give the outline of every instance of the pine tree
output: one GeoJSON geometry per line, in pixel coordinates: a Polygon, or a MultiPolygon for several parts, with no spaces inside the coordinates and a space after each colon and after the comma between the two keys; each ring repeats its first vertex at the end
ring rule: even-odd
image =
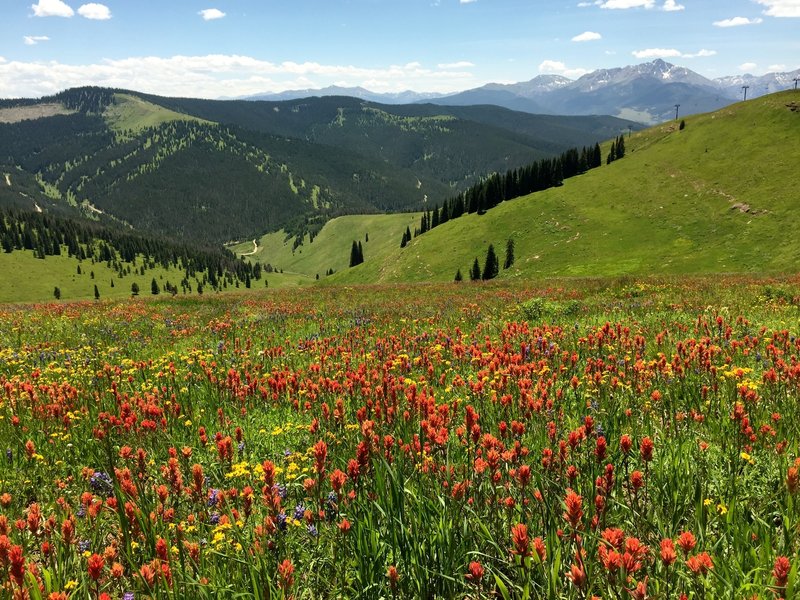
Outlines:
{"type": "Polygon", "coordinates": [[[490,243],[485,260],[484,267],[481,277],[484,280],[489,280],[495,278],[499,272],[499,262],[492,244],[490,243]]]}
{"type": "Polygon", "coordinates": [[[53,293],[54,297],[56,300],[60,300],[61,296],[61,292],[60,288],[56,286],[53,293]]]}
{"type": "Polygon", "coordinates": [[[138,284],[134,281],[131,286],[131,295],[134,296],[138,296],[140,290],[138,284]]]}
{"type": "Polygon", "coordinates": [[[617,139],[616,146],[616,154],[615,159],[622,159],[625,155],[625,149],[624,136],[620,135],[617,139]]]}
{"type": "Polygon", "coordinates": [[[507,241],[505,259],[503,268],[506,269],[510,268],[513,264],[515,259],[514,252],[514,241],[510,237],[507,241]]]}
{"type": "Polygon", "coordinates": [[[609,164],[615,160],[616,160],[616,143],[614,142],[613,141],[607,158],[606,164],[609,164]]]}
{"type": "Polygon", "coordinates": [[[100,297],[100,293],[98,288],[96,284],[94,286],[94,298],[98,301],[100,297]]]}
{"type": "Polygon", "coordinates": [[[470,280],[475,281],[481,279],[481,272],[479,262],[477,256],[474,261],[473,265],[470,271],[470,280]]]}
{"type": "Polygon", "coordinates": [[[456,273],[455,276],[454,280],[455,282],[459,282],[463,281],[463,276],[459,268],[456,273]]]}
{"type": "Polygon", "coordinates": [[[349,266],[353,267],[359,264],[363,263],[363,249],[360,242],[357,242],[354,240],[351,247],[350,261],[349,266]]]}
{"type": "Polygon", "coordinates": [[[151,293],[152,295],[156,295],[160,294],[160,288],[155,278],[153,278],[151,284],[151,293]]]}

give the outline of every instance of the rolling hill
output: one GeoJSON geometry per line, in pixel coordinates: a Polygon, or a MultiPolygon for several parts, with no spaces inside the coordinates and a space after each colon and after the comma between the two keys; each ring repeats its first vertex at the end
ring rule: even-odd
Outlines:
{"type": "Polygon", "coordinates": [[[565,181],[564,185],[502,203],[484,214],[463,215],[413,239],[405,249],[398,248],[405,223],[398,218],[379,231],[374,224],[364,227],[357,221],[331,221],[303,251],[302,258],[291,254],[291,240],[284,246],[265,238],[258,259],[278,266],[289,265],[312,276],[327,263],[319,257],[334,257],[342,266],[354,235],[369,232],[370,244],[364,244],[365,262],[357,267],[339,269],[324,281],[348,283],[452,280],[457,268],[466,275],[475,258],[482,264],[490,243],[501,256],[507,239],[514,239],[516,260],[511,269],[501,271],[500,277],[588,276],[742,272],[775,273],[795,272],[800,259],[800,247],[792,234],[800,225],[795,179],[800,157],[800,92],[788,91],[729,106],[719,111],[687,118],[682,131],[674,121],[626,136],[626,157],[565,181]],[[373,239],[394,238],[397,247],[388,251],[369,251],[373,239]],[[350,236],[332,235],[337,229],[354,233],[350,236]]]}
{"type": "Polygon", "coordinates": [[[54,211],[117,223],[164,236],[214,243],[245,239],[282,228],[294,233],[315,233],[329,217],[345,214],[390,212],[419,209],[467,187],[488,173],[506,170],[560,152],[572,146],[597,142],[631,126],[630,122],[609,117],[542,117],[494,107],[440,107],[432,105],[382,105],[344,96],[280,102],[215,101],[156,97],[123,90],[76,88],[49,98],[0,102],[0,174],[8,174],[11,182],[0,191],[0,203],[33,210],[54,211]]]}

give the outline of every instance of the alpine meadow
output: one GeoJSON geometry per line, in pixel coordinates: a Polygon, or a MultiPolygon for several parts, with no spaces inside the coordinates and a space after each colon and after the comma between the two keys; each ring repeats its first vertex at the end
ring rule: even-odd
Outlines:
{"type": "Polygon", "coordinates": [[[611,0],[528,3],[517,0],[353,1],[266,6],[254,0],[78,3],[67,0],[12,1],[0,18],[0,600],[254,599],[259,600],[713,600],[788,600],[800,598],[800,195],[800,50],[796,35],[798,0],[611,0]]]}

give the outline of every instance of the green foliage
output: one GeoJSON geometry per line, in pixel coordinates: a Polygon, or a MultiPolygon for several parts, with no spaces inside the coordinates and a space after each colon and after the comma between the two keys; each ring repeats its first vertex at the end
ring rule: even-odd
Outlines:
{"type": "Polygon", "coordinates": [[[499,273],[499,261],[495,252],[492,244],[490,244],[487,250],[487,253],[485,258],[483,270],[481,274],[481,279],[486,280],[494,279],[499,273]]]}
{"type": "Polygon", "coordinates": [[[505,269],[509,269],[513,265],[515,260],[514,249],[514,240],[510,238],[507,240],[505,257],[503,267],[505,269]]]}

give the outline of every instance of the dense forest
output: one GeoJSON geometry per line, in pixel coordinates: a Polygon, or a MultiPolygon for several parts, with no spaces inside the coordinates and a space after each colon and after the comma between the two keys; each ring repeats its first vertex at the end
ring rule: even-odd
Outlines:
{"type": "Polygon", "coordinates": [[[204,247],[177,243],[171,240],[105,226],[89,221],[81,221],[40,213],[0,208],[0,245],[6,254],[18,250],[30,250],[40,259],[65,254],[81,261],[103,262],[114,269],[120,277],[135,269],[140,269],[142,274],[158,265],[165,268],[174,268],[183,272],[181,287],[188,288],[192,280],[216,290],[226,282],[240,282],[249,287],[251,281],[261,279],[263,271],[272,269],[261,264],[245,262],[221,247],[204,247]]]}

